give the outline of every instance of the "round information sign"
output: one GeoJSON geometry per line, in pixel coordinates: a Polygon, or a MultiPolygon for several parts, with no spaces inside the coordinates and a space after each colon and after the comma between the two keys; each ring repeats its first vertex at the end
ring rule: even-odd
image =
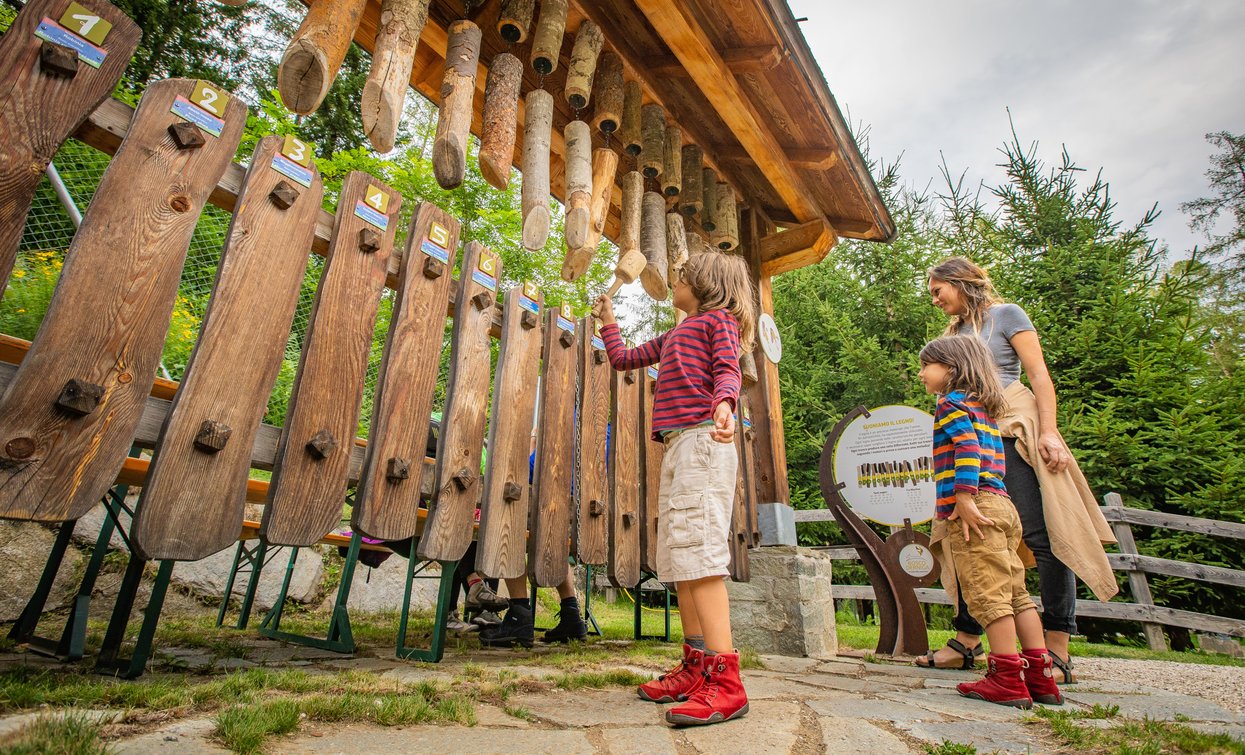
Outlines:
{"type": "Polygon", "coordinates": [[[757,328],[757,333],[763,352],[770,361],[776,364],[780,362],[782,355],[782,345],[780,335],[773,317],[767,313],[762,313],[758,319],[757,328]]]}
{"type": "Polygon", "coordinates": [[[899,565],[906,573],[915,578],[921,579],[929,575],[934,569],[935,561],[929,549],[921,544],[911,543],[901,549],[899,555],[899,565]]]}
{"type": "Polygon", "coordinates": [[[850,508],[861,517],[884,525],[902,526],[906,518],[914,524],[928,521],[934,517],[936,499],[933,462],[932,436],[933,418],[928,413],[908,406],[892,405],[872,409],[869,416],[859,415],[844,429],[834,448],[834,479],[843,485],[840,492],[850,508]]]}

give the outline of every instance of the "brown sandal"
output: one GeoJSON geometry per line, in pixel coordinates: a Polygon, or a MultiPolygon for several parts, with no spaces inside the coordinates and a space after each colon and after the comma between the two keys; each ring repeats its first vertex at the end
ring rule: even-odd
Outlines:
{"type": "Polygon", "coordinates": [[[938,665],[935,659],[935,651],[931,651],[915,660],[915,665],[931,668],[970,670],[974,667],[976,658],[982,655],[984,651],[980,641],[971,650],[957,639],[953,637],[947,641],[946,646],[962,655],[959,661],[954,661],[949,665],[938,665]]]}
{"type": "Polygon", "coordinates": [[[1077,683],[1074,673],[1074,667],[1070,656],[1065,660],[1060,658],[1052,652],[1047,651],[1047,654],[1051,657],[1053,665],[1058,671],[1062,673],[1062,679],[1057,681],[1057,683],[1067,685],[1077,683]]]}

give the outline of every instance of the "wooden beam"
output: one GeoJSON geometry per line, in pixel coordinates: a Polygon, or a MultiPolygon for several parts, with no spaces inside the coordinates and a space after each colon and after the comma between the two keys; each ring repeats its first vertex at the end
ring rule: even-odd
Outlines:
{"type": "Polygon", "coordinates": [[[690,74],[693,80],[738,139],[782,199],[802,223],[822,217],[821,212],[775,138],[722,57],[681,0],[635,0],[637,6],[690,74]]]}
{"type": "MultiPolygon", "coordinates": [[[[721,51],[722,58],[732,72],[737,75],[749,72],[764,72],[774,68],[785,58],[782,49],[776,46],[764,45],[763,46],[745,47],[721,51]]],[[[653,59],[647,68],[653,73],[660,76],[688,76],[687,71],[675,56],[666,56],[653,59]]]]}
{"type": "MultiPolygon", "coordinates": [[[[839,152],[835,149],[784,148],[784,153],[788,162],[794,167],[809,170],[829,170],[839,163],[839,152]]],[[[752,156],[740,146],[728,145],[720,145],[714,148],[720,160],[727,162],[752,162],[752,156]]]]}
{"type": "Polygon", "coordinates": [[[837,240],[834,230],[824,219],[817,219],[782,231],[769,234],[759,240],[759,255],[762,276],[768,277],[820,262],[834,246],[837,240]]]}

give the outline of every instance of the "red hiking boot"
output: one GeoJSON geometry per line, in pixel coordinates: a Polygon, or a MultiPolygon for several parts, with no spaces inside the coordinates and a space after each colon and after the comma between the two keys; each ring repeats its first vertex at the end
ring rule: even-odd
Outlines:
{"type": "Polygon", "coordinates": [[[1022,655],[1027,664],[1024,674],[1025,684],[1030,695],[1034,702],[1050,705],[1062,705],[1064,701],[1054,678],[1054,666],[1052,657],[1045,649],[1023,650],[1022,655]]]}
{"type": "Polygon", "coordinates": [[[683,648],[684,653],[682,662],[669,672],[660,676],[656,679],[639,686],[637,691],[640,698],[649,701],[659,703],[682,702],[703,683],[704,676],[703,671],[704,652],[684,643],[683,648]]]}
{"type": "Polygon", "coordinates": [[[988,672],[983,680],[958,684],[957,689],[961,695],[994,703],[1024,709],[1031,709],[1033,702],[1024,679],[1024,668],[1027,662],[1018,654],[1004,655],[991,652],[989,656],[988,672]]]}
{"type": "Polygon", "coordinates": [[[668,710],[665,715],[668,722],[677,726],[713,724],[741,717],[748,712],[749,707],[746,695],[740,676],[738,653],[721,653],[704,658],[704,683],[691,693],[686,703],[668,710]]]}

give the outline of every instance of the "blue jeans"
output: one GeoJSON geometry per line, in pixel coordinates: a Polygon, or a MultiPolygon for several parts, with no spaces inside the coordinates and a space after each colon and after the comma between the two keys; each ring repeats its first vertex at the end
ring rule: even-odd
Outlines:
{"type": "MultiPolygon", "coordinates": [[[[1023,529],[1022,538],[1034,555],[1039,579],[1039,590],[1043,606],[1041,616],[1044,630],[1076,634],[1076,581],[1074,573],[1053,555],[1045,522],[1039,483],[1035,471],[1017,452],[1015,438],[1003,438],[1006,466],[1004,482],[1010,497],[1018,512],[1023,529]]],[[[969,613],[961,590],[953,627],[958,631],[975,635],[983,635],[983,628],[969,613]]]]}

